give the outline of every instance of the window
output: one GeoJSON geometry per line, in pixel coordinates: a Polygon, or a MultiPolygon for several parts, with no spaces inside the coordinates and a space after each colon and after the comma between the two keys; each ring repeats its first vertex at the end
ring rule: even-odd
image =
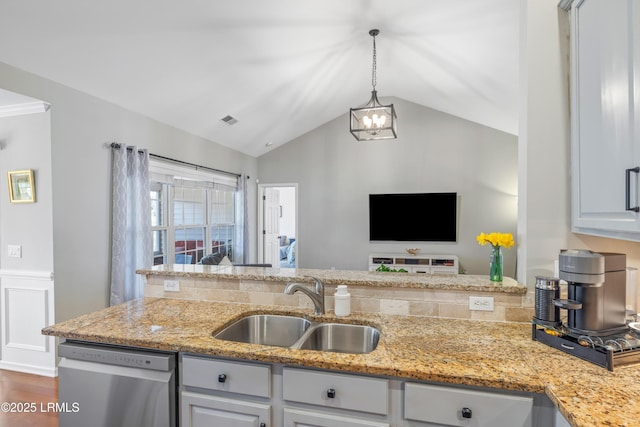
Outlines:
{"type": "Polygon", "coordinates": [[[236,202],[238,198],[236,186],[237,177],[220,173],[198,170],[152,159],[150,167],[151,175],[150,179],[151,219],[153,238],[153,249],[154,265],[163,264],[194,264],[199,262],[203,256],[216,253],[226,256],[233,262],[234,246],[238,237],[236,202]]]}

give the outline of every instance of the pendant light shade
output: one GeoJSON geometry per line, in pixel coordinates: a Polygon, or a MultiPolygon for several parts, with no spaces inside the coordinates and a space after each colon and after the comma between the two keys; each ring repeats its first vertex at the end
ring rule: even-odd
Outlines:
{"type": "Polygon", "coordinates": [[[397,116],[393,104],[387,105],[382,105],[377,98],[376,83],[376,65],[377,59],[375,37],[380,33],[376,28],[369,31],[373,39],[372,91],[370,100],[364,105],[360,107],[350,109],[350,131],[358,141],[372,140],[393,139],[397,138],[397,116]]]}

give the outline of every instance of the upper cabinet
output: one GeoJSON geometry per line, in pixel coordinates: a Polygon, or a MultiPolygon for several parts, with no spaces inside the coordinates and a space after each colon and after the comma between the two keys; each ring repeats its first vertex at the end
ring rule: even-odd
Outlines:
{"type": "Polygon", "coordinates": [[[572,231],[581,233],[640,241],[640,32],[640,0],[574,0],[571,5],[571,63],[572,191],[572,231]]]}

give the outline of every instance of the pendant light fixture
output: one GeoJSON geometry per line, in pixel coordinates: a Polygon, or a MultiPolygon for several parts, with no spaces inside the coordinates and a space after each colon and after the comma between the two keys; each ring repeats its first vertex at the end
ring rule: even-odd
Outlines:
{"type": "Polygon", "coordinates": [[[377,59],[376,50],[376,42],[375,38],[379,33],[379,29],[373,29],[368,32],[373,39],[372,91],[370,100],[363,106],[350,109],[350,131],[358,141],[372,140],[393,139],[397,138],[396,128],[397,122],[397,116],[393,104],[387,105],[381,105],[377,98],[376,83],[376,63],[377,59]]]}

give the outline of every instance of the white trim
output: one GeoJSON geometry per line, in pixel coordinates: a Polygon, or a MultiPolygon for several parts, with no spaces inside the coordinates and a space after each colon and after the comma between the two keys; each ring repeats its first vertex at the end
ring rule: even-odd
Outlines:
{"type": "Polygon", "coordinates": [[[44,102],[38,101],[40,102],[31,102],[27,103],[10,105],[0,106],[0,117],[7,117],[14,116],[37,113],[47,112],[50,108],[50,104],[44,102]]]}
{"type": "MultiPolygon", "coordinates": [[[[295,236],[297,241],[299,239],[298,230],[298,206],[299,194],[298,183],[270,183],[268,184],[258,183],[257,194],[258,215],[257,220],[257,239],[258,259],[258,263],[264,262],[264,237],[263,233],[264,225],[264,205],[263,198],[265,194],[265,189],[268,187],[293,187],[295,191],[295,236]]],[[[295,263],[296,267],[298,266],[299,252],[297,249],[295,263]]],[[[272,267],[280,267],[275,265],[272,267]]]]}
{"type": "Polygon", "coordinates": [[[0,369],[2,369],[32,374],[50,377],[58,377],[58,372],[57,367],[49,368],[44,368],[40,366],[33,365],[29,365],[6,361],[0,360],[0,369]]]}
{"type": "Polygon", "coordinates": [[[38,271],[16,270],[6,270],[0,269],[0,278],[16,278],[21,279],[44,280],[49,281],[53,280],[54,276],[54,272],[44,271],[38,271]]]}

